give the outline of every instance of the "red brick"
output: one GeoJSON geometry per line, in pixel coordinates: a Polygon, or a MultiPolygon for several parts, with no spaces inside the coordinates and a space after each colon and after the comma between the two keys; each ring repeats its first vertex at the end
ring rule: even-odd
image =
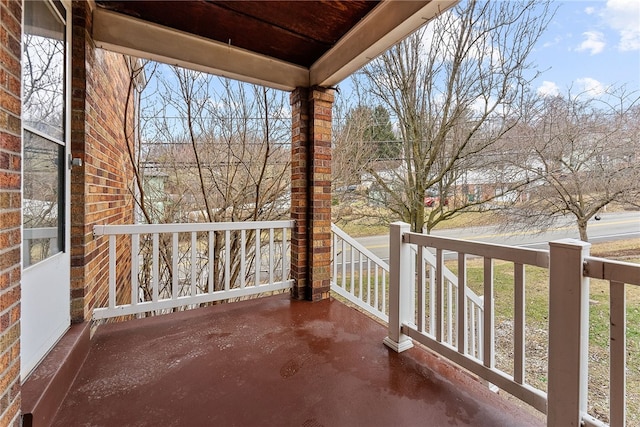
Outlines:
{"type": "Polygon", "coordinates": [[[292,274],[296,283],[293,290],[293,297],[316,300],[328,297],[330,250],[331,200],[331,130],[333,90],[321,88],[299,88],[290,95],[292,111],[292,145],[291,174],[292,196],[291,213],[297,224],[292,237],[292,274]],[[307,254],[314,254],[310,258],[307,254]]]}

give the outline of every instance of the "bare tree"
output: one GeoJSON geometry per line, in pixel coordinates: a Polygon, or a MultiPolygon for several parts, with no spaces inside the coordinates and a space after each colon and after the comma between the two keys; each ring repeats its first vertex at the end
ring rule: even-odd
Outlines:
{"type": "MultiPolygon", "coordinates": [[[[525,1],[491,2],[470,0],[462,3],[375,60],[361,72],[360,83],[370,91],[375,101],[389,109],[395,117],[402,144],[402,162],[396,169],[383,171],[369,163],[367,170],[374,178],[379,189],[385,196],[386,204],[396,216],[409,223],[414,231],[430,231],[435,225],[464,211],[479,207],[489,200],[504,195],[499,192],[480,198],[457,197],[445,206],[444,200],[448,200],[454,190],[461,188],[464,176],[471,170],[487,170],[495,166],[491,156],[477,156],[487,151],[521,120],[520,106],[526,97],[530,81],[537,76],[536,68],[527,59],[554,14],[550,1],[529,0],[525,1]],[[441,202],[426,214],[425,199],[426,194],[436,194],[441,202]]],[[[518,181],[506,183],[508,192],[524,183],[518,181]]]]}
{"type": "MultiPolygon", "coordinates": [[[[136,179],[132,192],[136,197],[142,219],[149,223],[245,221],[262,221],[280,219],[287,215],[289,207],[289,146],[284,142],[289,140],[290,122],[285,94],[264,88],[239,83],[175,67],[160,67],[155,73],[157,90],[148,92],[140,122],[142,129],[139,142],[130,144],[130,158],[136,165],[136,179]]],[[[240,251],[245,251],[247,264],[258,264],[263,261],[254,243],[259,236],[249,230],[244,237],[237,233],[216,233],[214,240],[213,290],[220,290],[228,279],[232,285],[241,280],[240,251]],[[229,250],[232,264],[227,278],[223,263],[225,250],[229,250]]],[[[163,261],[159,281],[165,286],[160,292],[171,296],[172,276],[179,275],[179,283],[191,281],[191,260],[185,259],[178,261],[178,271],[172,271],[171,261],[172,250],[170,236],[161,236],[159,244],[163,261]]],[[[203,254],[195,269],[199,286],[208,286],[206,258],[203,254]]],[[[145,294],[150,292],[150,272],[143,269],[139,278],[145,294]]],[[[197,239],[198,247],[206,247],[208,239],[205,233],[197,239]]],[[[141,248],[142,256],[151,256],[144,244],[141,248]]],[[[180,248],[191,245],[190,241],[180,242],[180,248]]],[[[248,267],[246,271],[261,271],[248,267]]]]}
{"type": "Polygon", "coordinates": [[[588,91],[576,93],[569,89],[567,95],[544,99],[533,111],[527,125],[520,128],[517,134],[517,139],[527,141],[527,149],[511,157],[511,161],[536,180],[529,190],[530,198],[508,211],[511,219],[520,218],[522,226],[545,228],[558,218],[569,215],[574,219],[582,240],[588,241],[587,227],[589,220],[595,217],[611,203],[619,203],[637,206],[640,195],[640,141],[638,136],[640,113],[638,92],[627,92],[623,86],[608,88],[605,93],[599,94],[588,91]]]}

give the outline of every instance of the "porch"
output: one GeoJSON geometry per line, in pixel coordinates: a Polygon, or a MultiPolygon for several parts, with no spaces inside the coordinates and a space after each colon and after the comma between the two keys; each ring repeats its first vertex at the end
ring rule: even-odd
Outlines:
{"type": "Polygon", "coordinates": [[[41,137],[21,112],[21,37],[33,30],[24,23],[22,8],[39,2],[10,2],[0,8],[11,20],[6,46],[14,85],[2,92],[11,96],[11,111],[0,132],[9,170],[2,191],[2,287],[2,375],[0,425],[157,424],[190,424],[385,425],[440,424],[537,425],[546,411],[548,426],[601,425],[585,413],[584,313],[586,277],[608,278],[612,285],[612,370],[611,425],[625,425],[625,284],[640,284],[639,268],[585,258],[583,249],[555,258],[543,250],[532,259],[520,251],[419,237],[403,231],[393,234],[394,260],[389,267],[331,228],[331,129],[334,86],[378,54],[454,4],[455,0],[404,2],[292,2],[285,8],[258,2],[231,2],[246,18],[231,25],[234,33],[206,34],[236,12],[217,2],[181,2],[178,14],[173,3],[111,1],[46,3],[41,12],[61,25],[64,69],[59,69],[64,141],[53,141],[60,208],[58,252],[31,269],[24,248],[36,236],[24,231],[22,201],[32,199],[23,191],[25,131],[41,137]],[[125,99],[132,65],[115,52],[153,59],[291,91],[291,221],[281,224],[216,224],[126,225],[134,222],[128,134],[121,124],[135,118],[125,99]],[[527,383],[524,265],[547,267],[560,264],[554,283],[572,283],[549,296],[558,315],[549,344],[549,395],[527,383]],[[514,262],[514,368],[506,373],[494,365],[493,258],[514,262]],[[484,299],[469,291],[464,268],[467,255],[484,257],[486,267],[484,299]],[[508,404],[478,381],[495,383],[538,409],[532,415],[508,404]],[[220,301],[290,291],[295,298],[319,301],[313,305],[283,295],[181,311],[220,301]],[[390,324],[389,328],[329,297],[331,292],[390,324]],[[458,276],[443,263],[445,250],[458,252],[458,276]],[[104,325],[102,319],[123,316],[129,320],[104,325]],[[452,363],[458,363],[482,380],[475,380],[452,363]],[[350,14],[332,12],[332,7],[352,9],[350,14]],[[266,36],[262,24],[268,25],[277,37],[266,36]],[[42,400],[43,395],[59,397],[58,402],[42,400]],[[315,39],[323,45],[309,54],[315,39]],[[296,34],[298,28],[311,29],[311,34],[296,34]],[[70,324],[69,335],[54,345],[70,324]],[[303,53],[298,63],[289,55],[303,53]],[[201,25],[193,25],[193,17],[201,17],[201,25]],[[49,364],[58,356],[67,362],[49,364]],[[429,346],[438,357],[418,346],[429,346]]]}
{"type": "MultiPolygon", "coordinates": [[[[93,311],[97,329],[89,344],[87,324],[79,351],[73,356],[67,385],[53,392],[61,399],[44,411],[27,411],[26,426],[53,420],[54,425],[109,425],[174,423],[178,425],[414,425],[428,420],[430,425],[545,425],[566,425],[604,425],[587,411],[589,277],[610,281],[610,424],[625,426],[627,393],[625,290],[640,284],[640,265],[589,257],[588,244],[572,241],[551,243],[548,251],[494,245],[411,233],[406,224],[392,224],[390,233],[391,265],[386,264],[334,225],[331,249],[331,286],[333,298],[312,304],[290,298],[290,221],[120,226],[96,226],[96,238],[109,240],[109,304],[93,311]],[[529,371],[531,329],[526,308],[527,283],[524,270],[530,267],[547,270],[549,319],[542,358],[549,360],[543,372],[529,371]],[[512,321],[497,320],[497,261],[513,263],[512,321]],[[509,367],[497,362],[498,324],[511,324],[509,367]],[[483,291],[476,295],[468,270],[471,257],[483,266],[483,291]],[[493,383],[532,407],[526,411],[490,391],[493,383]],[[541,374],[548,379],[548,386],[542,388],[531,380],[541,374]],[[130,256],[116,256],[117,245],[130,247],[130,256]],[[130,320],[104,324],[101,319],[129,316],[130,320]],[[228,303],[199,308],[200,304],[223,300],[228,303]],[[117,263],[129,266],[128,273],[118,272],[117,263]],[[223,280],[213,280],[217,270],[223,280]]],[[[32,376],[37,382],[49,374],[46,361],[32,376]]],[[[41,382],[34,387],[25,383],[25,397],[32,389],[55,390],[41,382]]]]}
{"type": "Polygon", "coordinates": [[[323,426],[398,426],[421,425],[526,426],[544,425],[542,420],[505,401],[468,375],[420,347],[398,354],[381,344],[388,330],[379,323],[334,299],[314,303],[292,300],[287,293],[274,296],[101,326],[93,337],[87,358],[53,422],[57,426],[85,425],[106,426],[134,425],[323,426]]]}

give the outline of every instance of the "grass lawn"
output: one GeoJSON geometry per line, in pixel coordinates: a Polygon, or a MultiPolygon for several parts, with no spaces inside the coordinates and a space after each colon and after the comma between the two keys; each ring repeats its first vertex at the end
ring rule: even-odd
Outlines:
{"type": "MultiPolygon", "coordinates": [[[[387,234],[389,233],[389,223],[395,221],[389,218],[390,213],[382,208],[374,208],[363,206],[355,206],[349,210],[350,214],[342,214],[338,219],[334,218],[334,222],[347,233],[353,237],[360,237],[387,234]],[[369,215],[370,216],[363,216],[363,212],[369,215]]],[[[499,220],[499,216],[486,212],[467,212],[440,223],[434,228],[438,230],[466,227],[492,225],[497,225],[499,220]]]]}

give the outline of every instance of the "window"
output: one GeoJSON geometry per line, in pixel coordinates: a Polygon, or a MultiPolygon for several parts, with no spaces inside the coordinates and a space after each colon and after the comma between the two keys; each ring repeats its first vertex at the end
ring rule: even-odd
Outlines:
{"type": "Polygon", "coordinates": [[[36,263],[64,250],[65,136],[65,65],[66,51],[64,9],[60,3],[26,1],[24,6],[23,65],[23,241],[24,247],[23,262],[25,267],[36,263]]]}

